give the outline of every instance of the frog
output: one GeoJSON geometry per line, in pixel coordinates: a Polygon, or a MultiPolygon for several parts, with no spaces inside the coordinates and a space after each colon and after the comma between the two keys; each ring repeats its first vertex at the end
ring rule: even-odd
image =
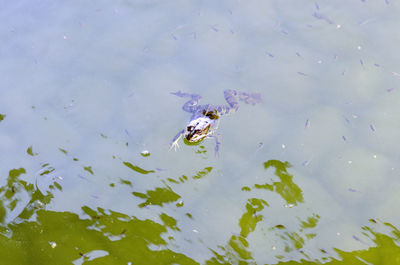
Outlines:
{"type": "Polygon", "coordinates": [[[230,89],[224,91],[224,97],[227,104],[225,105],[213,105],[209,104],[203,105],[198,105],[199,101],[202,97],[197,94],[192,94],[179,91],[170,93],[174,95],[183,98],[188,98],[188,101],[183,105],[182,109],[186,112],[192,113],[192,115],[186,127],[175,135],[170,144],[170,149],[175,149],[175,152],[179,146],[178,142],[182,136],[185,143],[189,145],[200,144],[205,138],[214,138],[216,142],[215,150],[215,154],[218,155],[222,141],[221,135],[217,133],[220,120],[222,116],[230,115],[238,111],[239,107],[239,101],[242,101],[247,104],[255,105],[262,102],[261,95],[258,93],[249,93],[230,89]]]}

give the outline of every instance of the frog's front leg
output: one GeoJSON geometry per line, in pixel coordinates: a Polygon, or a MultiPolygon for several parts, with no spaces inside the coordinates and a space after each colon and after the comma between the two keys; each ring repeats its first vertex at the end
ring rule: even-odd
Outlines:
{"type": "Polygon", "coordinates": [[[221,134],[214,134],[209,137],[215,138],[216,143],[215,150],[215,155],[218,156],[219,154],[220,147],[222,142],[222,138],[221,134]]]}
{"type": "Polygon", "coordinates": [[[183,110],[187,112],[194,113],[198,108],[199,107],[198,102],[201,98],[201,96],[196,94],[190,94],[179,91],[177,92],[172,92],[170,93],[179,97],[186,98],[184,97],[190,98],[190,100],[186,102],[182,108],[183,110]]]}
{"type": "Polygon", "coordinates": [[[180,139],[184,132],[184,130],[180,130],[172,140],[170,144],[170,151],[173,147],[176,152],[177,148],[179,148],[179,144],[178,143],[180,139]]]}

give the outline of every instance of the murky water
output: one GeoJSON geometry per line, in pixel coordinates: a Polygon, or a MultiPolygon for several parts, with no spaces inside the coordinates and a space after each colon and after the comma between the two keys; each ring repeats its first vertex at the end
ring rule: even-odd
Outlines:
{"type": "Polygon", "coordinates": [[[1,6],[0,85],[0,222],[0,250],[3,264],[304,264],[400,264],[400,215],[398,211],[400,180],[398,137],[400,130],[400,77],[398,27],[400,20],[400,4],[390,0],[364,1],[112,1],[72,1],[67,2],[35,1],[3,2],[1,6]],[[201,104],[224,104],[223,91],[228,89],[261,93],[264,102],[255,106],[241,104],[238,112],[222,119],[218,130],[222,137],[222,146],[218,156],[214,155],[215,139],[207,139],[199,145],[185,145],[182,140],[177,151],[169,150],[170,141],[188,122],[190,115],[181,109],[186,100],[170,94],[179,90],[202,95],[201,104]]]}

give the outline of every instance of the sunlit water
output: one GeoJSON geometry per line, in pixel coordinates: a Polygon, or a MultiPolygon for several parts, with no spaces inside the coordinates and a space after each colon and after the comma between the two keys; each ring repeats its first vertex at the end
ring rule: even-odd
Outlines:
{"type": "Polygon", "coordinates": [[[398,210],[400,181],[398,136],[400,132],[400,68],[398,26],[400,22],[400,5],[391,0],[367,1],[79,1],[72,2],[36,1],[2,2],[0,12],[1,59],[0,64],[0,195],[0,250],[3,264],[296,264],[301,262],[339,264],[400,264],[400,214],[398,210]],[[261,93],[264,102],[255,106],[241,104],[238,112],[222,119],[218,130],[222,137],[222,147],[217,157],[214,153],[215,141],[209,138],[199,145],[187,146],[181,141],[178,151],[169,150],[170,141],[188,122],[190,115],[181,109],[186,100],[169,94],[178,90],[202,95],[201,104],[225,104],[223,91],[227,89],[261,93]]]}

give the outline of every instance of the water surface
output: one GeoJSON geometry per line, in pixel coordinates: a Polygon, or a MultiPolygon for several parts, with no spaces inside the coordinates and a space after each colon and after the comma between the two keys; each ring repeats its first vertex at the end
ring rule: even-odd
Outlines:
{"type": "Polygon", "coordinates": [[[398,212],[400,182],[398,137],[400,129],[398,28],[400,7],[396,1],[376,1],[205,1],[99,1],[95,3],[86,1],[24,1],[3,3],[0,13],[1,58],[0,67],[0,162],[0,252],[4,264],[356,264],[400,264],[400,216],[398,212]],[[185,126],[190,116],[180,108],[186,101],[169,93],[179,90],[202,95],[201,103],[225,104],[222,92],[227,89],[261,93],[264,102],[255,106],[242,104],[238,112],[221,120],[222,147],[218,156],[214,155],[215,140],[209,138],[199,145],[188,146],[181,141],[179,151],[169,150],[169,143],[175,134],[185,126]]]}

